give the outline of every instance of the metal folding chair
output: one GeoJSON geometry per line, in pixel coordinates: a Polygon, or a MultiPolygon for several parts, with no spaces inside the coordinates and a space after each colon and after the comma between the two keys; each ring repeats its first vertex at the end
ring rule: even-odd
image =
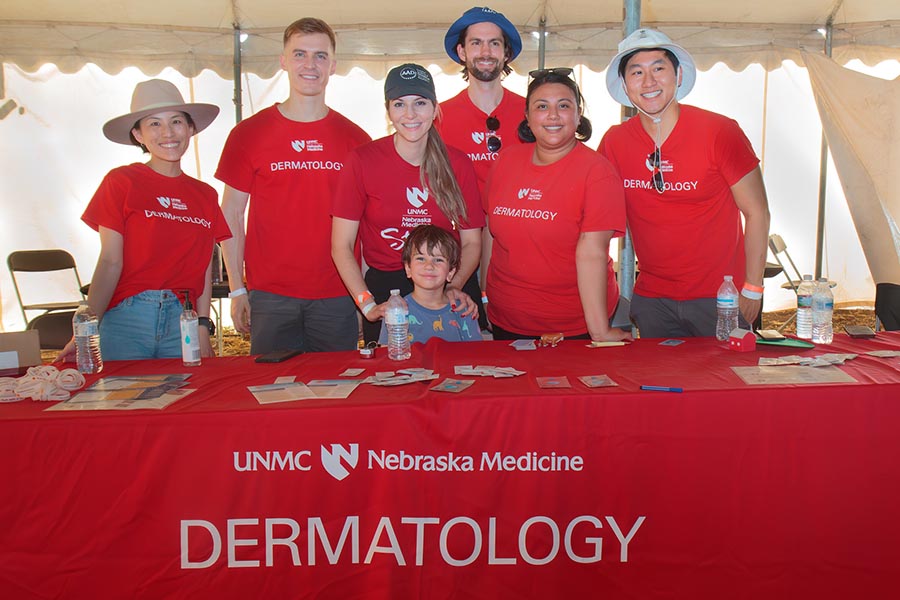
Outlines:
{"type": "MultiPolygon", "coordinates": [[[[788,281],[780,286],[784,289],[791,289],[797,295],[799,286],[802,280],[802,275],[787,251],[787,247],[782,237],[777,234],[771,234],[768,239],[768,246],[786,278],[788,281]],[[789,264],[792,270],[793,274],[789,273],[785,265],[785,261],[789,264]]],[[[777,329],[782,331],[785,327],[796,319],[796,312],[777,329]]],[[[836,282],[828,280],[828,285],[832,288],[836,287],[836,282]]]]}
{"type": "Polygon", "coordinates": [[[781,236],[777,234],[771,234],[768,239],[769,248],[787,280],[787,283],[781,285],[782,289],[791,289],[796,293],[802,279],[802,275],[791,258],[787,250],[786,244],[781,236]],[[785,266],[785,260],[790,265],[793,271],[793,278],[785,266]]]}
{"type": "Polygon", "coordinates": [[[72,336],[72,318],[79,302],[84,299],[81,280],[73,257],[67,251],[59,249],[15,251],[7,257],[7,263],[17,297],[27,329],[38,330],[42,349],[62,349],[72,336]],[[46,273],[71,270],[74,277],[74,287],[71,299],[63,301],[48,302],[44,301],[26,302],[23,298],[23,292],[17,274],[26,273],[46,273]],[[39,315],[29,318],[29,313],[39,312],[39,315]]]}

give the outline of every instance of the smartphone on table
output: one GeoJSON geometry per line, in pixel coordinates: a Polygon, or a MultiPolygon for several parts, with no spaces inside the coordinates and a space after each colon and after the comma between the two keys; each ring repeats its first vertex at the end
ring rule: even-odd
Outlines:
{"type": "Polygon", "coordinates": [[[283,362],[304,352],[301,350],[279,350],[259,355],[254,361],[258,363],[278,363],[283,362]]]}
{"type": "Polygon", "coordinates": [[[848,325],[844,327],[845,332],[852,338],[864,339],[873,338],[876,336],[876,332],[868,326],[858,325],[848,325]]]}

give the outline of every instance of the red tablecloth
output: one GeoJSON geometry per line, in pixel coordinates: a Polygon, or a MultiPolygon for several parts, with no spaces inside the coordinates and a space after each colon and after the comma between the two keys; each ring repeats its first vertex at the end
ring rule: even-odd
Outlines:
{"type": "MultiPolygon", "coordinates": [[[[306,355],[275,365],[257,365],[247,358],[210,359],[190,373],[198,391],[162,411],[45,412],[46,404],[28,401],[0,407],[0,598],[723,598],[808,598],[891,597],[898,592],[900,521],[900,359],[861,356],[841,367],[859,383],[791,386],[746,386],[729,367],[755,365],[759,357],[900,348],[900,334],[880,334],[876,340],[858,342],[839,335],[832,346],[805,351],[760,347],[759,352],[733,353],[709,339],[695,339],[673,348],[646,339],[622,348],[589,349],[577,341],[529,352],[516,352],[503,343],[416,345],[408,366],[424,366],[452,378],[454,364],[512,366],[528,372],[515,379],[479,379],[460,395],[428,391],[433,382],[390,388],[361,386],[347,399],[259,406],[246,388],[289,374],[301,380],[333,378],[350,366],[389,371],[399,366],[383,357],[365,361],[353,353],[306,355]],[[577,381],[577,375],[608,374],[620,386],[590,390],[577,381]],[[571,389],[541,390],[535,377],[568,375],[571,389]],[[684,394],[639,391],[641,384],[682,387],[684,394]]],[[[103,375],[186,372],[179,360],[109,363],[103,375]]]]}

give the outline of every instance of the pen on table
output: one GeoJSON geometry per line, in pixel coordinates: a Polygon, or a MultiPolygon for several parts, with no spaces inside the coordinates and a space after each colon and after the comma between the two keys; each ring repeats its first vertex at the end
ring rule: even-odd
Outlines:
{"type": "Polygon", "coordinates": [[[652,385],[641,385],[640,388],[641,390],[652,391],[673,392],[678,393],[682,393],[683,389],[679,387],[658,386],[652,385]]]}

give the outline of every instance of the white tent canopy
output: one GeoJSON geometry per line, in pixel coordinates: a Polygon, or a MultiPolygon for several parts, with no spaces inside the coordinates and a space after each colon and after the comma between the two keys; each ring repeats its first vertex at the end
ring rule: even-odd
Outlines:
{"type": "MultiPolygon", "coordinates": [[[[398,0],[386,3],[363,0],[296,1],[258,0],[5,0],[0,4],[0,59],[30,72],[48,62],[71,74],[90,62],[113,74],[134,65],[147,74],[156,74],[168,66],[189,78],[208,68],[224,78],[232,78],[235,27],[249,35],[242,47],[243,71],[265,77],[274,75],[278,66],[270,59],[280,51],[282,29],[294,19],[311,14],[324,19],[337,30],[339,66],[343,75],[357,65],[379,80],[390,66],[409,59],[451,67],[441,45],[447,25],[473,4],[472,0],[433,2],[398,0]]],[[[832,20],[835,59],[842,64],[856,58],[869,65],[900,57],[900,2],[893,0],[757,0],[750,2],[724,2],[720,0],[643,0],[642,23],[662,29],[691,51],[703,71],[720,60],[736,71],[756,62],[775,69],[786,59],[800,63],[799,50],[821,51],[823,40],[818,30],[832,20]]],[[[526,71],[537,64],[538,36],[543,21],[547,32],[546,64],[583,64],[596,71],[603,71],[622,36],[623,0],[493,0],[489,6],[504,13],[525,34],[523,55],[514,65],[526,71]]]]}

